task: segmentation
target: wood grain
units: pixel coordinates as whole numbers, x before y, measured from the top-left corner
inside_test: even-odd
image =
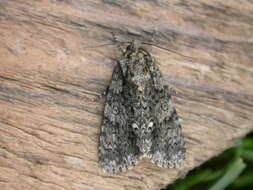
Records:
[[[25,189],[42,190],[115,190],[158,189],[185,175],[189,171],[234,144],[237,139],[243,136],[253,129],[253,21],[253,2],[249,0],[238,1],[228,0],[187,1],[143,0],[138,1],[124,0],[103,0],[99,1],[83,0],[32,0],[28,1],[12,0],[0,0],[0,165],[0,187],[4,190],[21,190]],[[100,96],[109,84],[114,65],[119,53],[116,44],[94,48],[95,46],[112,42],[111,32],[115,32],[120,40],[135,39],[148,42],[153,38],[153,43],[171,50],[167,51],[153,47],[152,51],[164,76],[166,84],[171,84],[179,93],[173,98],[182,121],[181,121],[187,144],[187,160],[179,169],[162,169],[144,160],[132,170],[118,175],[109,175],[101,171],[98,162],[97,151],[104,101]]]

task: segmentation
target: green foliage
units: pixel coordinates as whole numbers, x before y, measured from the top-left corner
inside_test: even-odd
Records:
[[[246,137],[242,139],[237,143],[235,147],[227,150],[223,153],[207,162],[198,168],[197,168],[192,171],[183,179],[177,181],[163,190],[221,190],[225,189],[234,190],[241,190],[253,189],[253,134],[251,134]]]

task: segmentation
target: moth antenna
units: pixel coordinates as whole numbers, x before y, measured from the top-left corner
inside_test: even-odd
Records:
[[[85,47],[85,49],[92,48],[97,48],[105,46],[116,45],[118,45],[119,49],[123,52],[124,52],[123,49],[124,49],[120,44],[128,43],[132,43],[132,41],[121,41],[117,38],[115,33],[113,32],[111,32],[112,36],[113,40],[112,38],[112,43],[101,44],[96,46],[89,46]]]
[[[86,46],[85,49],[92,48],[96,48],[110,45],[115,45],[115,43],[110,43],[106,44],[102,44],[95,46]]]
[[[171,52],[172,52],[181,56],[193,59],[193,57],[187,56],[182,54],[178,52],[164,47],[150,43],[146,42],[142,42],[142,44],[150,45],[156,47],[157,48],[161,48],[159,49],[165,50]]]

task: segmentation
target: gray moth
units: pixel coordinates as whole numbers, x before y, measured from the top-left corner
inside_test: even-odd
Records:
[[[161,167],[169,168],[173,168],[181,164],[185,157],[186,149],[181,127],[176,110],[171,97],[172,93],[169,87],[163,84],[162,75],[155,63],[155,59],[148,50],[132,41],[126,47],[116,65],[113,72],[111,83],[107,90],[104,112],[100,137],[99,150],[99,158],[101,166],[105,172],[114,173],[125,171],[136,165],[138,161],[145,157],[149,158],[152,162]]]

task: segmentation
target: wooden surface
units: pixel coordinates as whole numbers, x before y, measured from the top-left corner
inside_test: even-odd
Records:
[[[27,1],[13,0],[0,0],[0,170],[0,190],[21,190],[25,189],[40,190],[131,190],[158,189],[185,175],[189,171],[232,145],[235,141],[253,129],[253,19],[253,2],[248,0],[237,1],[233,0],[179,1],[151,0],[147,1],[113,0],[94,1],[88,0],[31,0]],[[164,76],[166,84],[171,84],[179,94],[173,98],[180,116],[187,145],[187,159],[179,169],[161,169],[146,160],[139,163],[133,170],[117,175],[110,175],[103,173],[98,164],[97,149],[104,102],[104,98],[99,98],[110,82],[114,61],[120,54],[116,45],[93,48],[89,47],[112,42],[111,32],[117,33],[119,39],[126,40],[136,39],[142,41],[150,41],[153,35],[153,43],[180,53],[179,54],[152,47],[152,51]]]

